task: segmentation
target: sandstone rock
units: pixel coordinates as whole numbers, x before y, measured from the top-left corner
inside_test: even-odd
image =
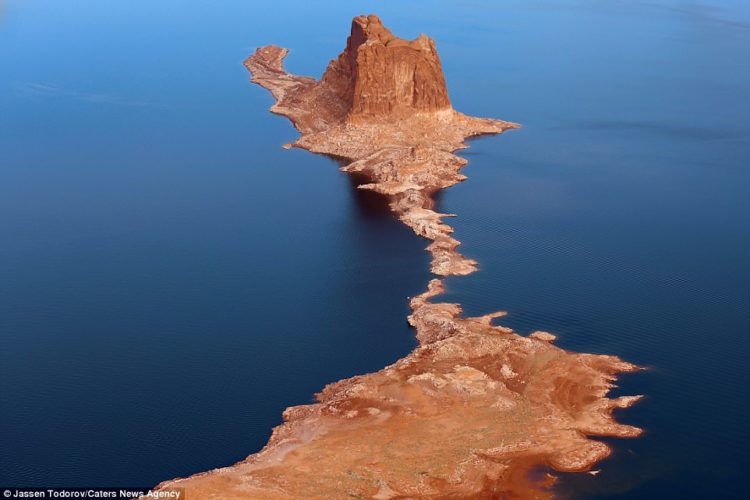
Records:
[[[322,83],[329,86],[341,100],[349,106],[348,119],[363,120],[388,118],[394,119],[418,112],[428,112],[446,109],[451,107],[439,57],[433,40],[424,35],[412,41],[405,41],[394,36],[375,15],[356,17],[352,23],[351,34],[348,38],[346,48],[338,58],[330,63],[322,79]]]

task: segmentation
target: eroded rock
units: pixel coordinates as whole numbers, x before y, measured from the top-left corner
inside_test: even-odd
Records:
[[[190,498],[252,499],[367,498],[549,498],[549,481],[533,482],[527,472],[542,463],[560,471],[584,471],[610,453],[608,446],[587,436],[637,436],[641,430],[613,421],[612,410],[632,405],[639,397],[606,398],[616,374],[638,368],[613,356],[569,353],[553,345],[554,335],[539,331],[525,337],[491,323],[505,312],[465,318],[459,304],[433,302],[444,290],[444,282],[433,278],[425,292],[411,299],[409,322],[415,328],[419,346],[407,356],[382,370],[330,384],[317,395],[317,403],[289,408],[264,449],[233,466],[163,483],[160,488],[184,488]],[[292,145],[346,160],[343,170],[369,179],[361,187],[389,197],[391,210],[417,234],[431,241],[432,271],[439,276],[468,274],[476,270],[476,262],[459,254],[445,215],[434,211],[432,194],[465,179],[458,171],[467,161],[453,154],[469,136],[499,133],[518,125],[498,120],[469,117],[452,110],[434,41],[423,35],[412,41],[400,40],[384,27],[376,16],[356,17],[344,52],[330,64],[320,81],[287,73],[281,64],[288,50],[273,46],[261,47],[245,62],[254,82],[271,91],[277,101],[270,110],[290,118],[302,135]]]

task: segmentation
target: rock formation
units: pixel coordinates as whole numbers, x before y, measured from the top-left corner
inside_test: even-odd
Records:
[[[608,446],[587,436],[637,436],[641,430],[614,422],[612,410],[631,405],[638,397],[605,398],[617,373],[638,369],[612,356],[569,353],[552,345],[554,335],[540,331],[524,337],[491,322],[503,312],[472,318],[462,318],[460,305],[431,301],[444,290],[441,279],[433,279],[424,293],[412,299],[410,320],[420,345],[406,357],[379,371],[330,384],[317,395],[318,403],[288,408],[265,448],[233,466],[163,483],[160,488],[184,488],[190,498],[297,498],[548,498],[551,494],[543,483],[529,479],[529,470],[542,464],[559,471],[584,471],[610,453]],[[459,243],[433,207],[432,194],[465,179],[458,171],[467,161],[453,154],[469,136],[499,133],[518,125],[497,120],[469,117],[452,110],[434,41],[423,35],[413,41],[399,40],[375,16],[355,17],[345,51],[331,63],[320,81],[287,73],[281,64],[288,50],[273,46],[261,47],[245,62],[254,82],[270,90],[277,101],[270,110],[290,118],[302,136],[291,145],[347,160],[342,170],[364,176],[370,181],[358,187],[387,195],[392,211],[419,235],[431,240],[432,272],[440,276],[469,274],[477,264],[456,252]]]
[[[452,110],[434,41],[423,35],[413,41],[400,40],[384,27],[376,15],[355,17],[346,48],[339,57],[330,63],[321,80],[291,75],[284,71],[282,61],[289,51],[275,46],[262,47],[244,63],[252,74],[252,81],[270,90],[277,100],[271,111],[288,117],[302,134],[302,138],[290,145],[352,161],[342,170],[362,174],[372,182],[359,186],[389,196],[394,212],[418,234],[433,241],[429,248],[433,256],[432,272],[441,276],[467,274],[476,269],[475,262],[460,255],[455,250],[460,243],[450,236],[451,228],[440,221],[444,215],[433,211],[432,193],[466,179],[458,172],[467,161],[451,153],[465,147],[463,141],[470,136],[499,133],[519,125],[498,120],[469,117]]]
[[[441,64],[433,41],[424,35],[413,41],[405,41],[394,36],[381,22],[377,16],[359,16],[353,20],[351,32],[346,48],[338,58],[331,62],[322,79],[322,85],[329,87],[348,108],[347,117],[351,120],[393,119],[411,116],[415,112],[432,112],[451,108]]]

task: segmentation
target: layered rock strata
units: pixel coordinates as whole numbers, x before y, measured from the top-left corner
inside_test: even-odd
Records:
[[[639,397],[606,398],[617,374],[638,368],[613,356],[569,353],[553,345],[554,335],[539,331],[525,337],[492,323],[502,312],[479,317],[462,317],[460,305],[432,301],[443,292],[443,281],[433,278],[426,292],[412,299],[410,320],[420,345],[403,359],[377,372],[332,383],[316,395],[318,403],[288,408],[265,448],[233,466],[163,483],[160,488],[183,488],[190,498],[244,499],[375,498],[548,498],[551,494],[544,481],[530,479],[529,471],[541,465],[560,471],[585,471],[610,453],[608,446],[590,436],[636,437],[641,430],[615,422],[612,411],[633,404]],[[271,91],[277,101],[270,110],[290,118],[302,136],[291,145],[345,160],[343,170],[369,179],[359,187],[386,195],[395,214],[417,234],[431,241],[432,272],[438,276],[463,275],[476,271],[476,262],[457,253],[458,242],[433,206],[432,194],[465,179],[459,170],[467,161],[455,155],[469,136],[499,133],[518,125],[497,120],[470,117],[452,110],[434,41],[423,35],[411,42],[396,38],[375,16],[355,17],[345,51],[331,63],[320,81],[287,73],[281,64],[288,50],[273,46],[261,47],[244,63],[252,74],[252,81]]]

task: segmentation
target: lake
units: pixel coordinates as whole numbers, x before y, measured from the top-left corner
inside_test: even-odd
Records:
[[[649,369],[622,377],[617,394],[644,394],[646,399],[617,418],[646,429],[637,440],[607,440],[616,450],[598,476],[565,474],[557,487],[562,496],[581,498],[740,497],[747,468],[750,311],[750,5],[740,0],[566,1],[386,2],[273,2],[220,2],[7,0],[0,7],[0,484],[20,486],[143,486],[236,462],[263,446],[286,406],[308,403],[327,382],[383,368],[416,345],[406,321],[408,297],[421,292],[429,278],[426,243],[393,218],[377,195],[360,192],[332,159],[280,147],[298,136],[287,120],[270,114],[271,95],[251,83],[241,61],[259,46],[272,43],[291,48],[289,71],[317,76],[343,48],[352,16],[375,11],[396,35],[413,38],[423,31],[436,39],[454,107],[463,112],[520,122],[523,129],[470,141],[466,181],[441,193],[438,210],[460,215],[450,221],[466,255],[480,261],[479,273],[447,279],[447,300],[460,302],[469,315],[508,310],[501,322],[524,334],[541,328],[558,334],[558,345],[575,351],[614,354]]]

